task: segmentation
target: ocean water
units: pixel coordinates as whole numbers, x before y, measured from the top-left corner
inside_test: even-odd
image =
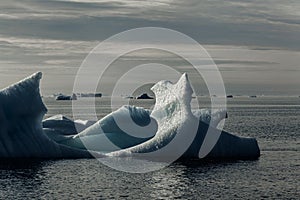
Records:
[[[300,141],[300,97],[260,97],[256,98],[238,97],[228,100],[228,111],[229,117],[226,121],[224,129],[241,136],[248,136],[257,138],[261,151],[261,157],[257,160],[245,161],[241,160],[235,161],[193,161],[177,162],[164,169],[144,174],[131,174],[115,170],[103,165],[94,159],[58,160],[0,160],[0,199],[25,199],[29,198],[48,199],[158,199],[285,199],[300,199],[300,178]],[[51,98],[43,98],[48,110],[46,117],[56,114],[63,114],[72,118],[71,101],[56,101]],[[111,111],[109,104],[109,98],[104,97],[97,99],[97,114],[100,119]],[[154,105],[154,100],[134,100],[129,103],[139,106],[150,108]],[[209,107],[209,99],[203,97],[199,99],[201,107]],[[88,113],[86,118],[90,117]]]

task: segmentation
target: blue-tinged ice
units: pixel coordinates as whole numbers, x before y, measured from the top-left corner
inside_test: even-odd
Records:
[[[86,157],[90,157],[90,153],[88,151],[76,149],[58,144],[47,136],[43,131],[42,122],[41,124],[44,115],[47,111],[47,109],[43,103],[39,91],[39,83],[42,76],[41,71],[23,80],[0,91],[0,157],[5,158],[27,157],[46,158],[65,158]]]
[[[43,73],[39,72],[11,86],[0,91],[0,157],[5,158],[25,157],[38,158],[85,158],[93,156],[133,156],[140,155],[153,157],[157,156],[176,157],[180,154],[182,158],[199,158],[198,154],[209,126],[216,132],[218,125],[227,115],[226,110],[217,110],[213,111],[206,109],[192,110],[190,105],[193,91],[185,73],[176,84],[166,81],[161,81],[154,85],[152,89],[156,97],[156,103],[153,111],[133,106],[124,106],[108,115],[97,122],[92,122],[80,120],[74,121],[61,115],[54,116],[42,121],[47,110],[42,101],[39,91],[39,83]],[[207,157],[212,158],[257,158],[261,154],[255,138],[244,138],[222,131],[219,140]]]

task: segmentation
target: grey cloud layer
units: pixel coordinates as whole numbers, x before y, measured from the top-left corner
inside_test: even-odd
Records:
[[[102,0],[96,1],[72,1],[26,0],[24,1],[7,1],[1,2],[0,9],[0,34],[18,37],[34,37],[67,40],[101,40],[106,38],[115,33],[132,28],[144,26],[158,26],[175,29],[189,35],[201,43],[208,44],[224,44],[278,47],[288,49],[299,49],[300,43],[299,37],[300,33],[300,2],[291,0],[284,1],[276,0],[252,1],[238,0],[231,0],[227,1],[219,0],[201,1],[195,0],[187,1],[171,0],[149,1],[106,1]]]

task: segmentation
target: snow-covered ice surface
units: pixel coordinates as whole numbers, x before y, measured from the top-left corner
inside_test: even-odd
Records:
[[[92,154],[100,157],[105,156],[135,156],[141,154],[153,157],[171,157],[181,154],[186,158],[198,158],[198,153],[206,133],[210,121],[213,129],[217,131],[216,127],[226,114],[224,110],[216,111],[212,113],[208,110],[197,110],[192,112],[190,105],[193,91],[185,73],[176,84],[164,81],[159,82],[152,88],[156,96],[156,103],[152,112],[142,108],[130,106],[122,107],[93,124],[87,121],[73,121],[61,115],[54,116],[42,121],[43,117],[47,110],[42,101],[39,91],[39,84],[42,74],[39,72],[5,89],[0,92],[0,121],[1,125],[0,136],[0,157],[10,158],[19,157],[44,158],[87,158],[92,156],[87,150],[92,151]],[[242,138],[222,131],[220,138],[208,157],[213,158],[258,158],[260,153],[257,142],[254,138]],[[125,129],[122,125],[131,124],[125,116],[128,112],[136,125],[131,125]]]

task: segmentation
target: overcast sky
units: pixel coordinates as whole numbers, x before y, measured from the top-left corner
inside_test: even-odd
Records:
[[[101,41],[117,33],[133,28],[151,26],[170,28],[186,34],[205,46],[215,60],[221,71],[228,91],[235,93],[254,93],[256,88],[259,94],[271,92],[300,95],[299,83],[300,69],[299,63],[300,59],[300,0],[292,0],[200,0],[183,1],[177,0],[139,1],[71,0],[24,0],[20,1],[8,0],[2,0],[0,6],[0,86],[3,87],[35,71],[44,71],[43,87],[47,93],[56,92],[60,90],[70,91],[73,78],[82,61],[91,49]]]

